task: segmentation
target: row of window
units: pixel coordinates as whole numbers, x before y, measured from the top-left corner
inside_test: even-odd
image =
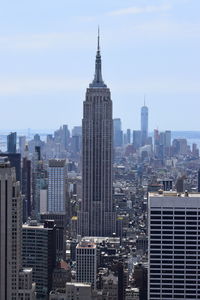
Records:
[[[167,210],[162,211],[158,210],[151,210],[151,215],[155,214],[158,215],[162,215],[160,214],[167,215],[186,215],[184,214],[189,215],[200,215],[200,209],[197,213],[196,209],[195,211],[186,210],[185,212],[185,210],[179,211],[181,210],[176,211],[176,210],[173,211],[169,210],[165,211]]]

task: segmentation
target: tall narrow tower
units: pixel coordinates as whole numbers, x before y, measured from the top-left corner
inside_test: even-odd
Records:
[[[144,146],[146,144],[148,136],[148,108],[145,103],[145,99],[144,101],[144,104],[141,109],[141,145]]]
[[[98,35],[98,41],[96,59],[94,80],[89,86],[86,91],[86,98],[84,102],[82,126],[83,133],[82,138],[82,199],[81,208],[78,215],[78,232],[83,236],[111,236],[116,230],[116,219],[113,205],[112,190],[113,181],[112,176],[113,142],[113,130],[112,107],[112,102],[109,88],[107,88],[106,84],[103,82],[101,70],[101,58],[99,40],[99,33]]]

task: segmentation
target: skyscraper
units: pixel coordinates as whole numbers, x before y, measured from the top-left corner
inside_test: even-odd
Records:
[[[24,266],[31,267],[33,270],[33,279],[36,284],[36,290],[38,298],[47,299],[48,294],[52,288],[52,275],[56,262],[56,227],[53,221],[48,220],[44,222],[44,224],[39,223],[38,224],[36,220],[32,220],[22,226],[22,261]]]
[[[113,124],[114,138],[114,146],[117,147],[121,147],[123,143],[123,133],[122,129],[121,120],[120,118],[117,118],[113,120]]]
[[[16,132],[11,132],[7,137],[7,152],[10,153],[16,153],[16,144],[17,136]]]
[[[0,231],[0,241],[1,239],[0,248],[0,274],[4,276],[0,276],[0,299],[17,299],[19,277],[20,263],[21,263],[20,259],[21,255],[20,250],[21,238],[20,231],[21,231],[19,219],[21,214],[22,208],[22,204],[20,194],[20,189],[19,182],[16,182],[15,176],[15,172],[14,168],[11,168],[9,163],[6,158],[2,157],[0,159],[0,201],[1,199],[0,208],[0,218],[1,222]]]
[[[159,191],[159,194],[153,193],[149,193],[148,212],[148,228],[149,232],[148,255],[148,261],[149,265],[148,272],[148,300],[161,299],[200,299],[200,287],[199,283],[200,277],[199,273],[200,267],[199,245],[200,231],[198,230],[200,210],[200,194],[196,193],[192,194],[187,193],[165,192]]]
[[[27,271],[26,281],[31,281],[32,274],[32,270],[22,270],[21,259],[21,244],[22,222],[22,202],[19,182],[16,182],[15,169],[11,167],[9,162],[6,157],[1,157],[0,160],[0,219],[1,223],[0,228],[0,300],[11,300],[25,299],[24,289],[26,289],[26,299],[29,300],[35,299],[35,291],[34,293],[35,286],[31,283],[29,287],[21,285],[23,276]]]
[[[141,111],[141,143],[143,147],[146,144],[148,136],[148,108],[145,104],[145,103],[144,101],[144,106],[142,106]]]
[[[92,284],[93,288],[96,288],[97,265],[97,248],[95,243],[88,241],[82,241],[77,245],[76,250],[76,259],[77,267],[76,278],[77,282],[90,283]]]
[[[81,209],[78,215],[78,228],[79,234],[88,236],[111,236],[116,229],[114,208],[113,208],[112,185],[113,184],[112,175],[113,145],[113,130],[112,107],[112,102],[109,88],[107,88],[106,84],[103,82],[101,70],[101,58],[99,42],[99,34],[98,37],[98,44],[97,49],[94,80],[87,89],[86,94],[86,98],[84,102],[84,110],[82,124],[83,135],[82,136],[82,198]]]
[[[198,187],[198,191],[200,194],[200,168],[198,171],[198,181],[197,179]]]
[[[48,175],[48,211],[51,212],[58,213],[67,211],[66,210],[66,172],[67,174],[66,165],[66,160],[62,159],[51,159],[53,160],[49,160]]]

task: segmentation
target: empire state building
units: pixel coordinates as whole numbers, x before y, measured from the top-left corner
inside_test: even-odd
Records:
[[[78,233],[82,236],[110,236],[116,232],[116,221],[112,193],[113,178],[112,177],[113,143],[113,127],[111,94],[109,89],[103,81],[101,69],[101,58],[99,40],[99,33],[98,35],[98,41],[95,66],[95,72],[94,79],[87,89],[86,92],[86,97],[83,105],[82,134],[82,198],[81,207],[78,216]]]

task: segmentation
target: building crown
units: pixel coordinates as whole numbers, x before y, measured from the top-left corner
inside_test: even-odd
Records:
[[[103,81],[102,76],[101,65],[101,61],[100,44],[100,33],[99,28],[98,26],[98,30],[97,45],[97,49],[95,65],[95,71],[94,78],[92,82],[89,86],[91,88],[103,88],[107,87],[105,83]]]

